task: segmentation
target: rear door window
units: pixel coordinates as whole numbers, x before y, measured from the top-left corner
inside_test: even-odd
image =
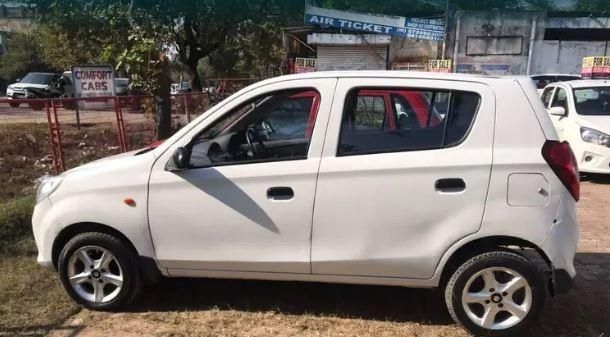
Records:
[[[358,115],[362,115],[361,104],[365,96],[360,95],[366,88],[352,90],[347,96],[343,115],[338,155],[351,155],[375,153],[437,149],[456,145],[463,140],[471,126],[480,102],[480,96],[476,93],[461,91],[406,89],[386,89],[387,95],[390,99],[390,106],[391,115],[385,116],[382,108],[376,109],[374,122],[368,122],[371,127],[363,128]],[[385,101],[380,95],[377,105],[381,107]],[[387,118],[393,118],[395,123],[386,123]],[[385,90],[375,88],[377,93]]]

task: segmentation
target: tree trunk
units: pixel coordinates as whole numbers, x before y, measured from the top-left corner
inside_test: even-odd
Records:
[[[202,86],[201,79],[197,69],[197,67],[195,64],[194,69],[192,68],[190,69],[192,73],[192,81],[191,85],[193,93],[194,92],[201,92],[203,87]]]
[[[171,98],[170,94],[171,88],[171,71],[169,62],[165,56],[166,55],[161,55],[161,63],[162,69],[161,76],[159,79],[159,88],[155,99],[157,106],[157,140],[163,140],[168,138],[172,135],[171,116]]]

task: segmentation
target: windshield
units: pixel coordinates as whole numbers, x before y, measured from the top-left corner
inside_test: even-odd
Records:
[[[19,82],[21,83],[42,84],[50,84],[50,83],[55,76],[54,74],[36,73],[29,73]]]
[[[581,115],[600,116],[610,116],[610,86],[606,86],[602,87],[598,87],[578,88],[574,89],[574,97],[577,113]]]

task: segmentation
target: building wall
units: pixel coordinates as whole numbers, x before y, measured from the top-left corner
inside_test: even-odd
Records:
[[[538,30],[534,47],[532,73],[553,73],[580,74],[583,58],[589,56],[601,56],[610,55],[610,46],[608,41],[576,41],[554,40],[545,40],[545,29],[606,29],[610,28],[610,18],[600,17],[563,17],[559,18],[547,18],[543,21]],[[610,35],[606,38],[610,41]]]
[[[410,39],[393,36],[389,48],[389,61],[390,65],[408,63],[418,63],[427,64],[428,60],[440,58],[439,50],[442,43],[441,42],[433,41]]]
[[[610,51],[607,41],[560,41],[540,40],[535,42],[532,69],[532,74],[554,73],[573,74],[581,74],[582,58],[589,56],[601,56],[608,55]]]
[[[515,74],[526,74],[527,64],[533,19],[543,16],[541,12],[507,11],[488,11],[484,12],[472,11],[458,11],[456,15],[455,23],[452,28],[456,29],[459,25],[459,31],[453,31],[453,42],[448,51],[449,57],[456,56],[454,62],[457,72],[481,73],[494,75]],[[457,56],[453,53],[457,43]]]

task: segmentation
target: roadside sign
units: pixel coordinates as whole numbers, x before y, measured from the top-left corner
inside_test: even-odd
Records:
[[[76,98],[90,98],[111,96],[115,96],[114,69],[109,65],[83,65],[81,66],[72,66],[72,78],[74,86],[74,93]]]
[[[299,73],[314,72],[316,71],[316,63],[317,59],[315,58],[295,58],[295,73]]]
[[[310,2],[306,3],[304,22],[308,25],[313,25],[323,27],[333,27],[342,29],[404,37],[412,39],[419,39],[435,41],[443,41],[445,37],[445,23],[443,18],[410,18],[395,16],[381,15],[331,9],[313,6]]]
[[[588,79],[605,79],[610,78],[610,56],[593,56],[583,58],[581,74],[583,78]]]
[[[434,60],[429,60],[428,65],[428,71],[431,72],[449,73],[452,72],[452,61],[447,59],[432,59]]]

